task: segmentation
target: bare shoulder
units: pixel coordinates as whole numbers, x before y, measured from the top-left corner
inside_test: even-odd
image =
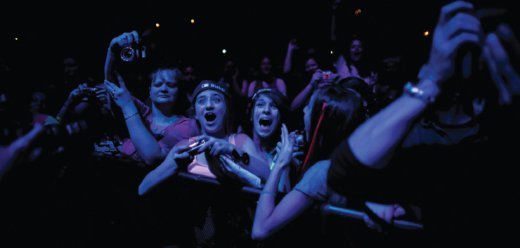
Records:
[[[242,146],[246,145],[251,144],[253,143],[252,139],[247,135],[243,133],[238,133],[234,135],[236,136],[235,137],[236,145],[238,146]]]

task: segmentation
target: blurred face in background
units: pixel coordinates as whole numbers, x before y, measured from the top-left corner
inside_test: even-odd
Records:
[[[360,60],[363,52],[363,48],[361,40],[355,39],[351,42],[350,49],[350,57],[352,61],[356,62]]]
[[[305,72],[310,75],[312,75],[319,67],[319,66],[317,62],[314,58],[308,58],[305,64]]]
[[[32,113],[40,113],[45,110],[46,96],[43,92],[34,92],[32,95],[32,97],[30,105],[30,109]]]
[[[268,57],[264,57],[261,61],[260,66],[260,70],[261,74],[262,74],[266,75],[271,73],[272,67],[271,61]]]
[[[151,101],[155,104],[172,104],[172,105],[176,102],[178,95],[179,90],[178,89],[178,72],[174,70],[170,69],[158,70],[153,76],[150,89],[150,97]]]

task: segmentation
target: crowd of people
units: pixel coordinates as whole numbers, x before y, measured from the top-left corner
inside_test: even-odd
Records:
[[[198,73],[193,64],[152,64],[148,79],[135,73],[135,68],[143,65],[149,55],[138,32],[130,31],[114,37],[108,45],[104,67],[104,82],[80,75],[73,58],[67,58],[66,83],[59,89],[33,91],[26,111],[12,92],[1,92],[0,113],[2,117],[0,159],[0,224],[7,235],[0,243],[10,244],[16,235],[25,234],[26,240],[16,240],[18,245],[51,244],[62,246],[110,245],[173,247],[254,247],[292,245],[367,247],[384,245],[441,247],[474,244],[486,241],[496,244],[513,241],[517,228],[508,229],[506,223],[519,221],[520,195],[517,190],[515,144],[518,137],[518,96],[520,92],[520,45],[509,23],[498,23],[494,30],[484,30],[482,20],[471,3],[456,0],[442,7],[433,35],[429,56],[413,80],[407,81],[400,56],[384,58],[382,68],[366,58],[362,38],[353,37],[347,48],[330,62],[308,49],[303,60],[293,55],[304,50],[296,40],[290,40],[280,68],[268,54],[260,58],[249,74],[245,75],[235,59],[226,61],[221,75],[212,79]],[[364,222],[337,218],[332,221],[319,213],[323,203],[365,212]],[[423,224],[424,230],[402,230],[394,225],[395,220],[408,220]],[[216,182],[216,188],[196,179],[204,178]],[[195,181],[180,177],[180,173],[194,175]],[[258,194],[247,194],[243,188],[257,189]]]

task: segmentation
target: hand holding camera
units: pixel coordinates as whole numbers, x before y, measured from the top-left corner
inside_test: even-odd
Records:
[[[178,162],[181,160],[190,160],[190,157],[193,156],[190,152],[191,149],[190,145],[175,145],[170,151],[166,157],[166,158],[163,163],[168,163],[177,165],[180,164],[189,164],[187,163]]]
[[[142,58],[146,58],[146,47],[142,45],[139,35],[136,31],[124,33],[111,40],[110,47],[111,52],[115,55],[119,55],[120,59],[125,62],[132,62]]]
[[[193,142],[188,145],[189,149],[188,151],[187,151],[190,156],[193,156],[198,154],[202,152],[203,151],[199,151],[199,148],[207,142],[203,139],[200,140],[197,140]]]
[[[313,75],[311,81],[313,88],[321,88],[331,84],[337,78],[337,74],[335,74],[331,71],[327,71],[317,70]]]

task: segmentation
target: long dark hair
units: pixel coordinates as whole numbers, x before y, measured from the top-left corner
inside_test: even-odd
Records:
[[[356,127],[366,119],[366,111],[364,108],[362,98],[353,90],[344,88],[337,85],[332,85],[321,89],[313,93],[310,103],[311,105],[310,121],[309,144],[306,157],[299,174],[303,175],[310,166],[318,161],[329,158],[334,149],[354,131]]]
[[[287,97],[275,89],[267,88],[269,89],[260,89],[256,91],[250,99],[247,109],[246,115],[248,116],[249,120],[244,127],[245,133],[252,137],[254,136],[254,130],[253,116],[255,104],[258,99],[260,95],[264,95],[268,97],[275,103],[279,110],[280,116],[280,122],[278,127],[272,137],[280,137],[280,128],[282,123],[285,123],[287,118],[289,114],[289,103]]]

